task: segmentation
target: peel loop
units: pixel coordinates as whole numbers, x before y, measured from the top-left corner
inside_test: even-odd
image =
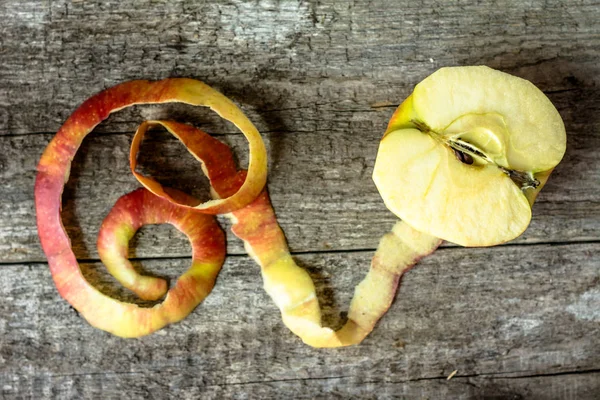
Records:
[[[243,241],[248,254],[260,265],[265,289],[280,310],[284,324],[307,344],[314,347],[339,347],[360,343],[372,330],[391,305],[402,274],[411,267],[422,257],[434,251],[440,243],[440,239],[415,230],[403,222],[398,222],[392,231],[382,238],[367,275],[356,288],[350,307],[347,323],[337,332],[321,325],[321,311],[312,279],[307,272],[295,263],[289,251],[285,237],[278,223],[267,192],[266,187],[257,198],[246,206],[226,215],[232,220],[232,232]],[[193,127],[175,122],[153,121],[148,124],[160,124],[181,140],[195,157],[203,163],[203,169],[210,181],[216,196],[225,197],[236,191],[243,181],[244,170],[237,172],[229,147]],[[215,153],[219,162],[215,163]],[[132,159],[134,150],[132,146]]]
[[[248,175],[239,190],[226,198],[219,199],[195,206],[199,211],[210,214],[226,213],[242,207],[252,201],[260,192],[266,183],[267,169],[267,158],[265,146],[259,132],[236,105],[218,91],[199,81],[183,78],[172,78],[159,81],[131,81],[109,88],[86,100],[67,120],[59,130],[44,152],[38,165],[38,177],[36,181],[36,194],[38,185],[46,186],[44,193],[49,199],[35,202],[38,213],[38,226],[50,223],[50,218],[40,217],[38,212],[55,214],[59,205],[64,184],[68,179],[71,162],[82,141],[89,132],[113,112],[137,104],[149,104],[179,102],[197,106],[207,106],[223,118],[233,123],[244,135],[248,141],[249,153]],[[148,189],[158,195],[163,194],[155,185],[148,183]],[[53,223],[59,222],[54,218]]]
[[[98,242],[98,252],[109,271],[126,287],[145,299],[156,300],[166,293],[166,283],[161,279],[137,274],[127,259],[128,242],[138,228],[146,224],[170,223],[188,236],[193,250],[191,267],[177,279],[176,284],[166,294],[164,301],[151,308],[140,307],[134,304],[119,301],[101,293],[88,282],[82,274],[73,253],[68,251],[48,258],[51,271],[59,293],[93,326],[122,337],[137,337],[149,334],[169,324],[183,320],[210,293],[224,261],[225,249],[225,239],[222,231],[213,217],[188,210],[171,203],[142,188],[123,196],[118,200],[101,227]]]
[[[65,184],[69,177],[71,163],[85,136],[113,112],[135,104],[178,102],[209,107],[222,117],[234,123],[247,138],[250,150],[249,173],[243,176],[237,191],[228,193],[228,197],[192,207],[199,202],[187,201],[167,189],[160,188],[160,194],[169,195],[168,200],[190,210],[182,210],[189,214],[194,210],[208,214],[227,212],[243,206],[254,199],[261,191],[266,181],[267,162],[264,144],[256,128],[232,102],[220,93],[201,82],[190,79],[175,78],[158,81],[131,81],[107,89],[86,100],[65,122],[45,150],[39,162],[34,191],[38,232],[43,250],[47,257],[52,276],[59,293],[94,326],[123,337],[136,337],[150,333],[170,323],[184,318],[210,291],[224,258],[225,251],[222,233],[214,221],[209,224],[212,228],[202,234],[192,245],[195,252],[207,245],[212,258],[205,260],[195,258],[191,268],[180,278],[163,303],[151,308],[141,308],[134,304],[123,303],[104,295],[87,282],[80,269],[61,219],[61,199]],[[137,288],[139,293],[145,298],[156,298],[164,292],[167,286],[150,279],[144,284],[156,287]],[[169,209],[177,206],[146,192],[143,197],[159,209]],[[187,215],[185,219],[197,221],[201,216]],[[107,252],[119,260],[119,253]],[[133,276],[133,282],[145,279]],[[118,268],[112,271],[119,275]]]

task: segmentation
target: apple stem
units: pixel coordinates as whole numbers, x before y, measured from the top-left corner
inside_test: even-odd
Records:
[[[540,186],[540,182],[538,179],[534,178],[528,173],[520,171],[513,170],[498,166],[502,171],[506,174],[518,185],[519,185],[522,190],[530,188],[535,189]]]

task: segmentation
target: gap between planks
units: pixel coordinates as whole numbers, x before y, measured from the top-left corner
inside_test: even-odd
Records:
[[[586,370],[575,370],[547,373],[542,372],[519,375],[514,375],[529,371],[514,371],[498,373],[488,373],[463,375],[457,374],[452,377],[452,380],[460,380],[473,378],[500,379],[510,380],[538,378],[559,376],[590,375],[599,374],[600,380],[600,369],[590,369]],[[348,379],[355,379],[357,376],[349,375],[342,376],[320,377],[296,378],[250,381],[227,383],[219,383],[209,384],[205,387],[241,386],[248,385],[278,383],[285,382],[322,381]],[[52,378],[69,377],[122,375],[147,375],[149,371],[120,371],[79,373],[67,374],[49,374],[45,376]],[[361,381],[360,384],[378,384],[383,383],[394,384],[398,384],[423,381],[447,381],[449,377],[445,376],[432,376],[390,381],[378,380]],[[169,369],[151,370],[150,373],[167,374],[171,374],[178,371]],[[11,374],[14,376],[23,377],[28,377],[32,375],[24,374]]]
[[[600,240],[594,239],[582,240],[562,242],[546,242],[524,243],[511,243],[488,247],[486,248],[503,248],[524,247],[547,246],[562,246],[586,244],[599,244]],[[290,252],[291,256],[312,255],[343,254],[345,253],[350,254],[374,252],[377,248],[362,248],[360,249],[320,250],[300,251]],[[185,260],[191,258],[191,254],[183,256],[145,257],[129,258],[130,261],[135,261],[139,262],[143,261],[164,260]],[[47,260],[42,259],[38,260],[31,260],[16,262],[4,262],[0,261],[0,266],[11,267],[9,266],[48,265]],[[439,247],[436,251],[441,251],[459,248],[463,248],[460,245],[445,243],[443,247]],[[100,258],[91,258],[87,259],[77,259],[77,263],[90,263],[101,262]],[[226,258],[234,258],[247,257],[248,253],[227,253]]]

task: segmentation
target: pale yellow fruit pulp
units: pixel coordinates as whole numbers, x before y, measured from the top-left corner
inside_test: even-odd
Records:
[[[417,85],[413,93],[396,111],[381,142],[373,177],[387,207],[402,219],[417,229],[464,246],[485,246],[498,244],[515,238],[527,228],[531,218],[531,204],[551,171],[561,159],[566,149],[566,134],[560,115],[543,93],[528,81],[485,67],[466,67],[443,68]],[[462,140],[482,151],[486,157],[475,157],[472,166],[460,162],[448,142],[453,140]],[[506,174],[507,168],[538,179],[542,184],[536,189],[523,189]],[[428,129],[413,129],[424,126]]]

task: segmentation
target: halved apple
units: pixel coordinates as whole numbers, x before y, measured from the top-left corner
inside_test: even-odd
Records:
[[[417,85],[413,92],[395,112],[381,141],[373,175],[375,183],[387,207],[400,218],[418,230],[464,246],[491,246],[511,240],[523,233],[531,220],[531,205],[553,169],[563,157],[566,147],[566,133],[561,117],[548,98],[529,81],[483,66],[441,68]]]

